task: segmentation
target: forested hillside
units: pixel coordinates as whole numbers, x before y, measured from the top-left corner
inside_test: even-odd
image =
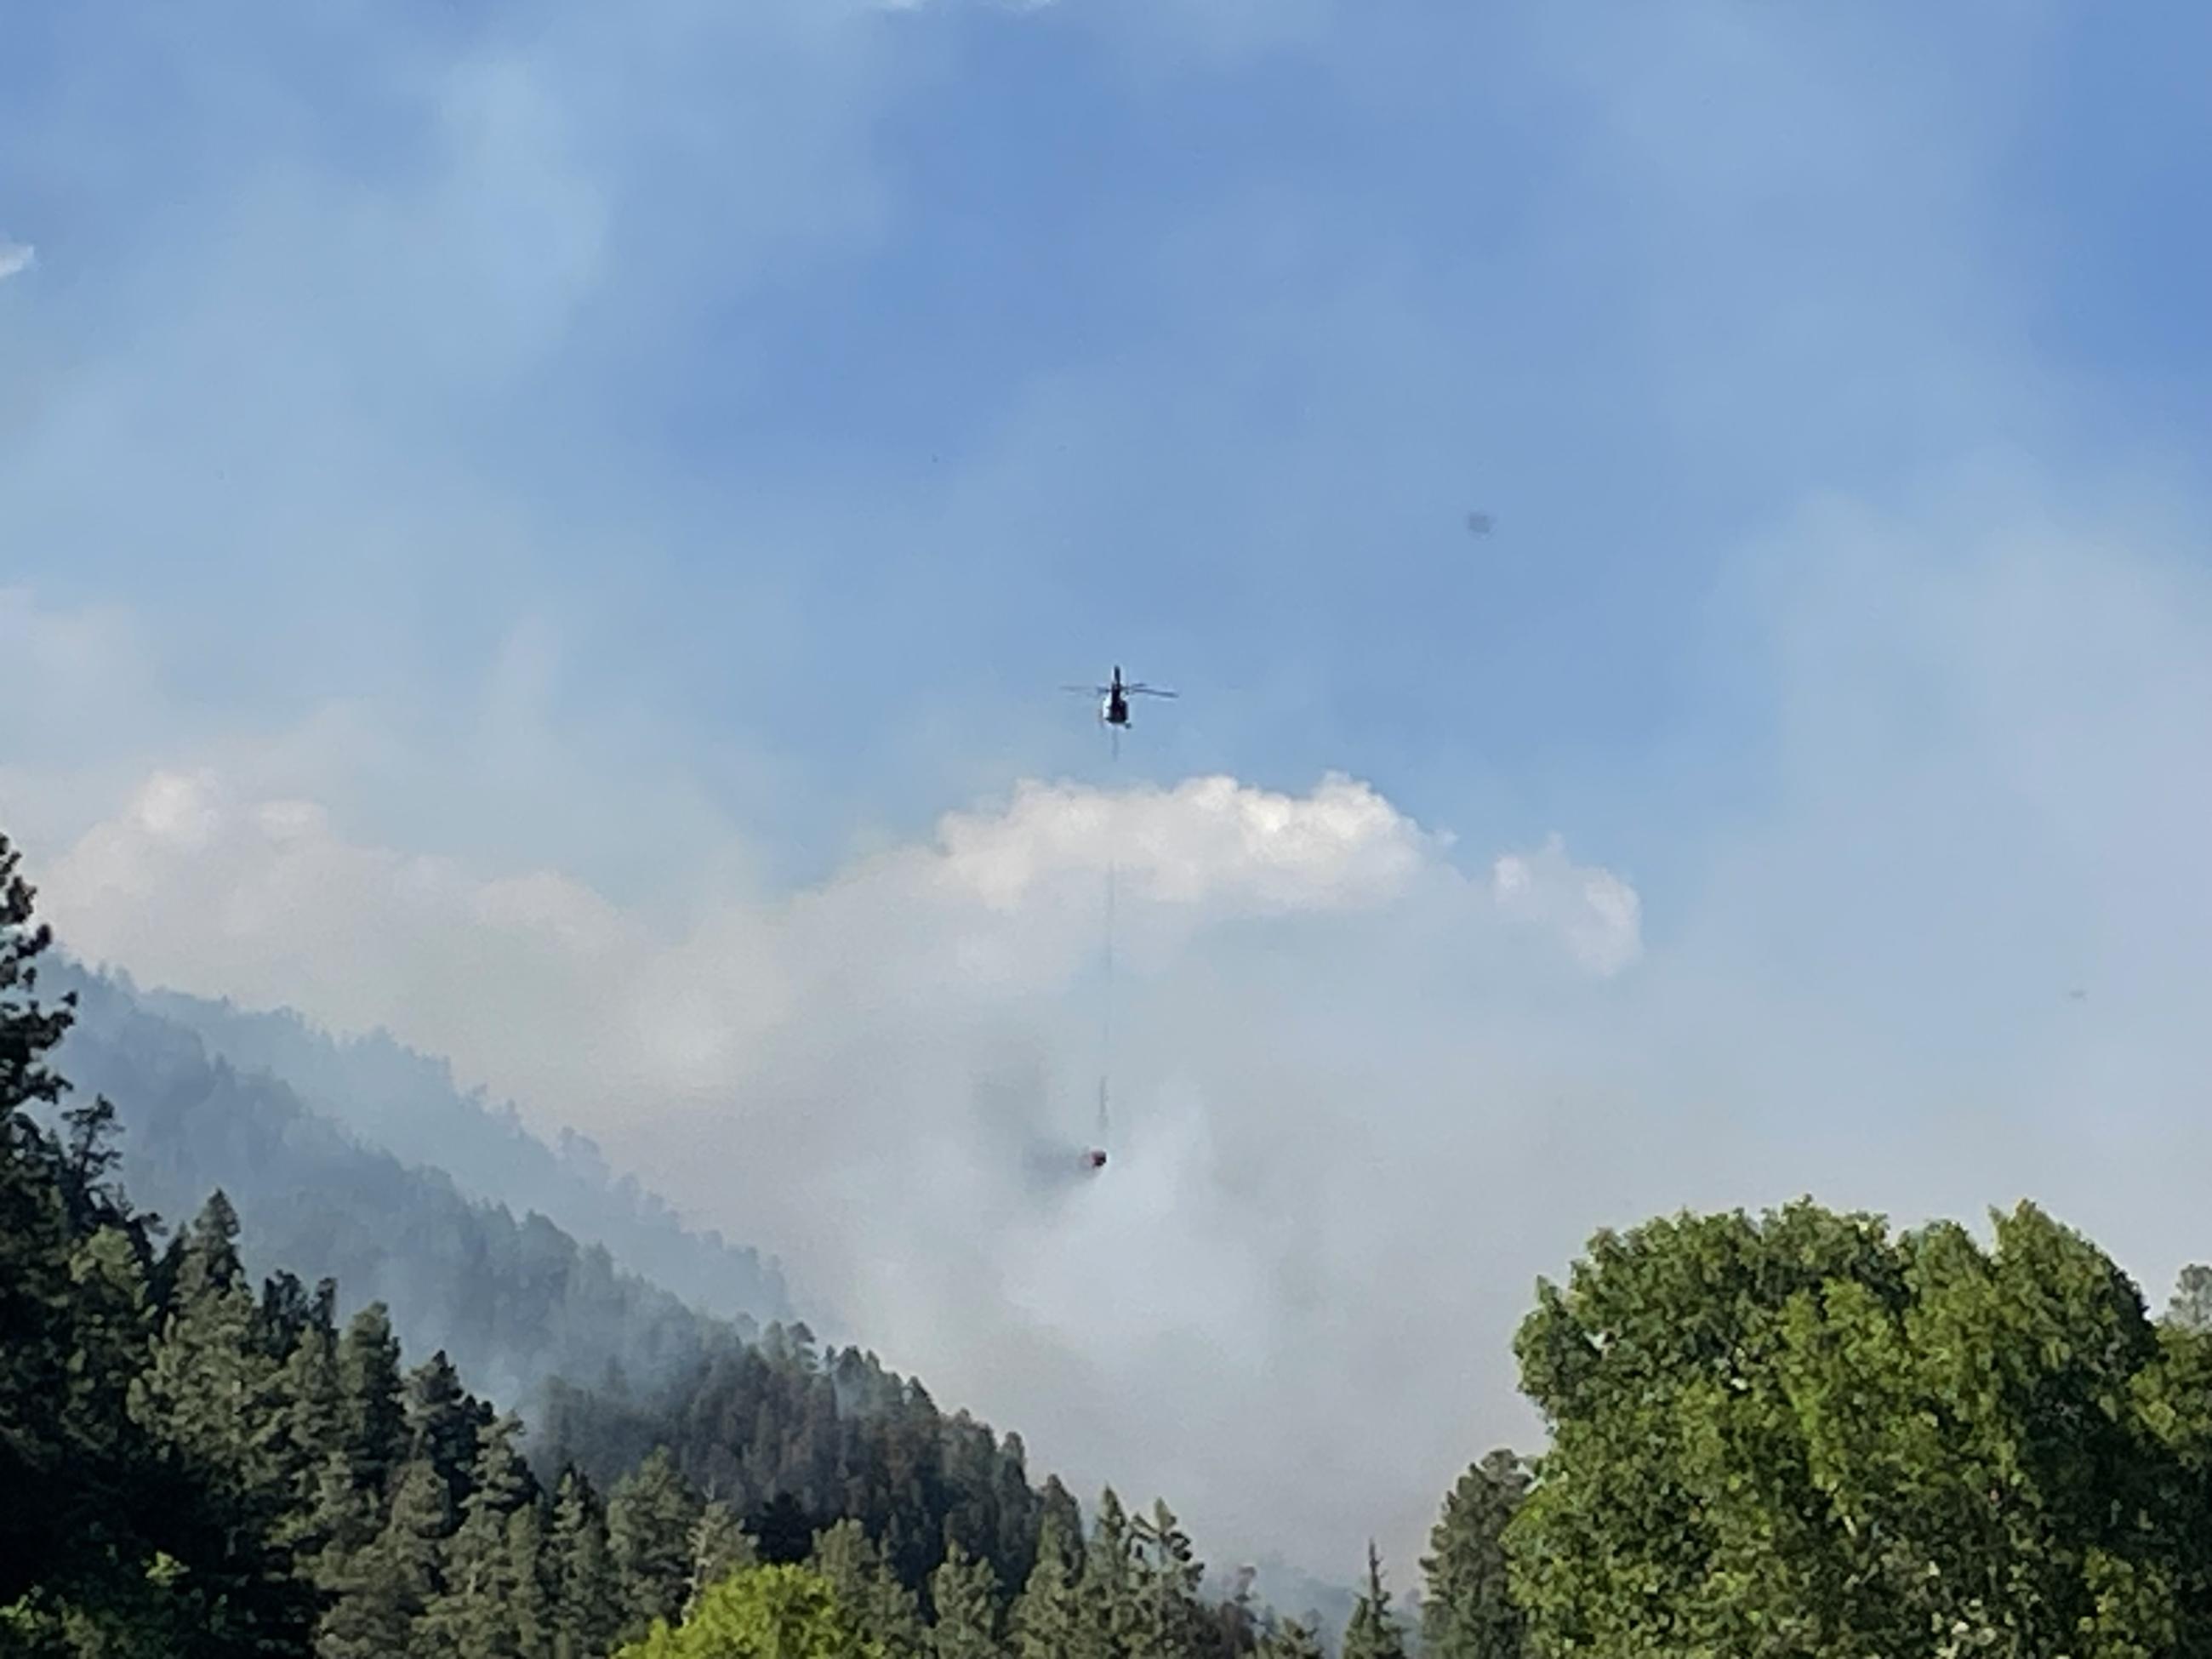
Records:
[[[189,1218],[219,1188],[237,1206],[240,1255],[257,1274],[288,1269],[310,1282],[331,1277],[356,1302],[383,1301],[410,1351],[446,1351],[479,1389],[518,1407],[554,1376],[591,1385],[641,1382],[680,1373],[756,1328],[705,1318],[665,1290],[621,1268],[603,1244],[582,1244],[549,1219],[467,1196],[441,1169],[410,1164],[348,1133],[271,1075],[237,1069],[182,1025],[141,1008],[125,987],[102,977],[63,975],[50,980],[56,991],[76,994],[78,1018],[58,1051],[57,1063],[86,1095],[105,1094],[116,1106],[121,1176],[137,1203],[166,1218]]]
[[[1057,1482],[1030,1486],[1018,1441],[936,1410],[923,1390],[854,1351],[819,1356],[803,1328],[771,1327],[758,1346],[713,1358],[682,1396],[715,1408],[678,1422],[564,1388],[556,1430],[532,1468],[520,1421],[472,1393],[446,1352],[409,1364],[380,1303],[342,1319],[339,1285],[272,1271],[255,1291],[241,1255],[238,1212],[218,1191],[173,1236],[135,1205],[118,1176],[118,1112],[51,1065],[76,1016],[71,998],[42,999],[36,962],[48,945],[7,841],[0,837],[0,1652],[47,1656],[309,1655],[323,1659],[587,1659],[641,1638],[652,1652],[761,1653],[748,1620],[807,1617],[830,1653],[883,1656],[1099,1653],[1201,1656],[1314,1650],[1310,1635],[1201,1593],[1203,1570],[1164,1504],[1130,1516],[1109,1490],[1090,1526]],[[174,1071],[221,1071],[196,1051],[168,1054]],[[668,1440],[705,1470],[705,1484],[687,1479]]]
[[[244,1073],[267,1073],[285,1085],[308,1107],[406,1164],[441,1170],[469,1195],[502,1205],[519,1217],[537,1211],[580,1242],[604,1245],[618,1263],[710,1315],[764,1323],[795,1316],[779,1265],[713,1232],[693,1232],[654,1194],[628,1176],[614,1177],[595,1143],[567,1131],[550,1146],[527,1131],[512,1104],[495,1109],[483,1091],[459,1089],[447,1062],[407,1048],[384,1030],[342,1039],[312,1026],[295,1011],[253,1012],[228,1002],[135,985],[123,969],[92,975],[72,963],[52,973],[55,990],[78,989],[82,1016],[70,1042],[80,1045],[105,1033],[112,1012],[132,1008],[195,1033],[210,1053]]]

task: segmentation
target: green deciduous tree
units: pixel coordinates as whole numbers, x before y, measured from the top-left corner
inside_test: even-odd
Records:
[[[1668,1651],[1832,1654],[1982,1651],[2014,1658],[2152,1650],[2179,1630],[2183,1652],[2205,1639],[2206,1415],[2197,1377],[2203,1338],[2153,1327],[2136,1290],[2102,1254],[2028,1205],[1997,1218],[1992,1252],[1948,1222],[1893,1240],[1874,1218],[1835,1215],[1805,1202],[1755,1221],[1741,1214],[1657,1221],[1626,1236],[1600,1234],[1564,1289],[1547,1285],[1517,1340],[1525,1388],[1551,1420],[1554,1445],[1505,1534],[1515,1593],[1539,1645],[1604,1658]]]
[[[616,1659],[884,1659],[880,1648],[864,1632],[855,1614],[841,1604],[833,1588],[821,1576],[803,1566],[784,1564],[741,1569],[709,1591],[690,1617],[678,1626],[659,1620],[642,1639],[621,1650]]]

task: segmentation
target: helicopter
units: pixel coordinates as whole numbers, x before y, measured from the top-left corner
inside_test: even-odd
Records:
[[[1146,695],[1170,698],[1177,696],[1176,692],[1137,683],[1124,683],[1120,666],[1115,665],[1109,684],[1097,686],[1068,685],[1061,687],[1064,690],[1103,697],[1099,716],[1103,724],[1126,729],[1132,725],[1127,699],[1132,695]]]

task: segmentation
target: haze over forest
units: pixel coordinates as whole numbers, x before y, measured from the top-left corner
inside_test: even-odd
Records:
[[[56,1065],[121,1114],[124,1179],[179,1224],[222,1185],[255,1271],[333,1272],[346,1309],[382,1297],[410,1356],[447,1348],[467,1387],[529,1414],[553,1382],[660,1381],[794,1319],[994,1425],[1079,1494],[1166,1495],[1206,1558],[1355,1589],[1371,1539],[1409,1591],[1446,1490],[1489,1450],[1546,1443],[1516,1332],[1601,1229],[1791,1200],[1975,1228],[2025,1200],[2098,1242],[2154,1303],[2203,1256],[2212,885],[2199,854],[2212,750],[2212,337],[2209,115],[2195,82],[2212,26],[2201,8],[1601,6],[1590,11],[1330,0],[781,0],[552,4],[434,9],[36,11],[0,26],[0,808],[84,1009]],[[1174,690],[1109,747],[1082,685],[1115,665]],[[1107,1167],[1083,1170],[1108,1070]],[[376,1213],[436,1222],[378,1241]]]

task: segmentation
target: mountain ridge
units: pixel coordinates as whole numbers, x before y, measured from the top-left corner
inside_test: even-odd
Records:
[[[42,976],[41,992],[77,994],[76,1018],[57,1056],[80,1098],[105,1095],[116,1108],[121,1172],[137,1202],[177,1225],[198,1212],[211,1191],[224,1191],[243,1218],[239,1252],[252,1271],[336,1280],[350,1307],[384,1302],[405,1347],[417,1352],[445,1352],[490,1397],[520,1409],[534,1403],[551,1379],[619,1389],[671,1376],[756,1338],[763,1321],[705,1312],[618,1259],[603,1240],[580,1238],[545,1214],[472,1194],[440,1165],[408,1161],[310,1102],[274,1072],[242,1069],[186,1025],[147,1007],[127,982],[56,957]]]

